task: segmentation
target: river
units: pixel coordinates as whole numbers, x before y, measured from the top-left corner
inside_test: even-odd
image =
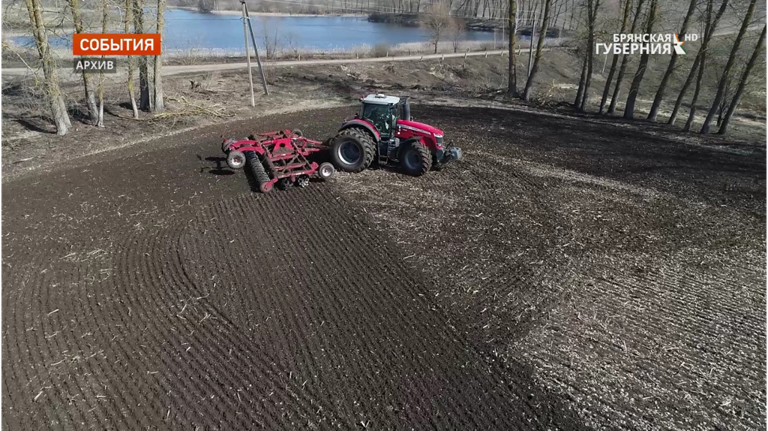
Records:
[[[264,45],[265,33],[269,35],[267,39],[272,40],[276,37],[280,46],[284,49],[298,48],[330,51],[345,50],[362,45],[373,46],[382,42],[392,46],[404,43],[430,41],[429,33],[423,27],[407,27],[395,24],[369,22],[366,17],[334,16],[267,16],[251,15],[258,44]],[[164,49],[168,51],[198,49],[212,49],[230,51],[242,51],[244,44],[242,20],[238,15],[226,14],[204,14],[182,9],[172,9],[165,12],[166,27],[164,34]],[[494,41],[494,32],[466,31],[460,39],[468,41]],[[50,38],[52,46],[62,48],[71,46],[71,36]],[[11,38],[18,45],[29,45],[33,43],[31,37],[19,36]],[[499,47],[503,46],[499,39]]]

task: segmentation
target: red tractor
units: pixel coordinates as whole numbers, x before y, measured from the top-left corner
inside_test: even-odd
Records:
[[[344,122],[336,136],[329,141],[331,161],[338,169],[347,172],[359,172],[367,168],[375,161],[381,166],[387,165],[390,161],[395,161],[408,175],[419,176],[425,174],[432,168],[438,169],[447,163],[461,158],[461,149],[445,145],[443,131],[427,124],[411,121],[409,100],[380,94],[362,97],[362,115],[356,113],[355,118]]]

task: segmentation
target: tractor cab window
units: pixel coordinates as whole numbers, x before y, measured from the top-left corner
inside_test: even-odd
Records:
[[[393,122],[396,120],[396,106],[377,104],[366,104],[363,111],[362,118],[366,119],[372,123],[383,136],[388,136],[392,134],[392,130],[394,126]]]

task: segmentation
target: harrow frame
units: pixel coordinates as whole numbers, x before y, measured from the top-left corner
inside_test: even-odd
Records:
[[[227,164],[232,169],[241,169],[249,165],[262,193],[268,193],[276,185],[283,188],[293,185],[304,187],[309,184],[310,177],[316,175],[324,179],[331,177],[335,170],[332,164],[325,162],[321,164],[309,160],[313,154],[327,151],[328,147],[325,143],[305,138],[299,130],[283,130],[281,131],[254,134],[245,139],[239,140],[222,137],[222,150],[227,156]]]

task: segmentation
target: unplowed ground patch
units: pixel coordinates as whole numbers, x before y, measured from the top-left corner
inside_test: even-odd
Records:
[[[462,324],[468,339],[489,356],[533,364],[537,383],[568,399],[589,426],[634,429],[765,429],[765,149],[734,151],[688,145],[629,126],[608,126],[593,122],[504,111],[422,107],[416,111],[420,120],[446,129],[446,136],[464,149],[465,159],[442,171],[415,180],[385,169],[341,178],[337,184],[409,253],[413,264],[434,278],[436,301]]]

